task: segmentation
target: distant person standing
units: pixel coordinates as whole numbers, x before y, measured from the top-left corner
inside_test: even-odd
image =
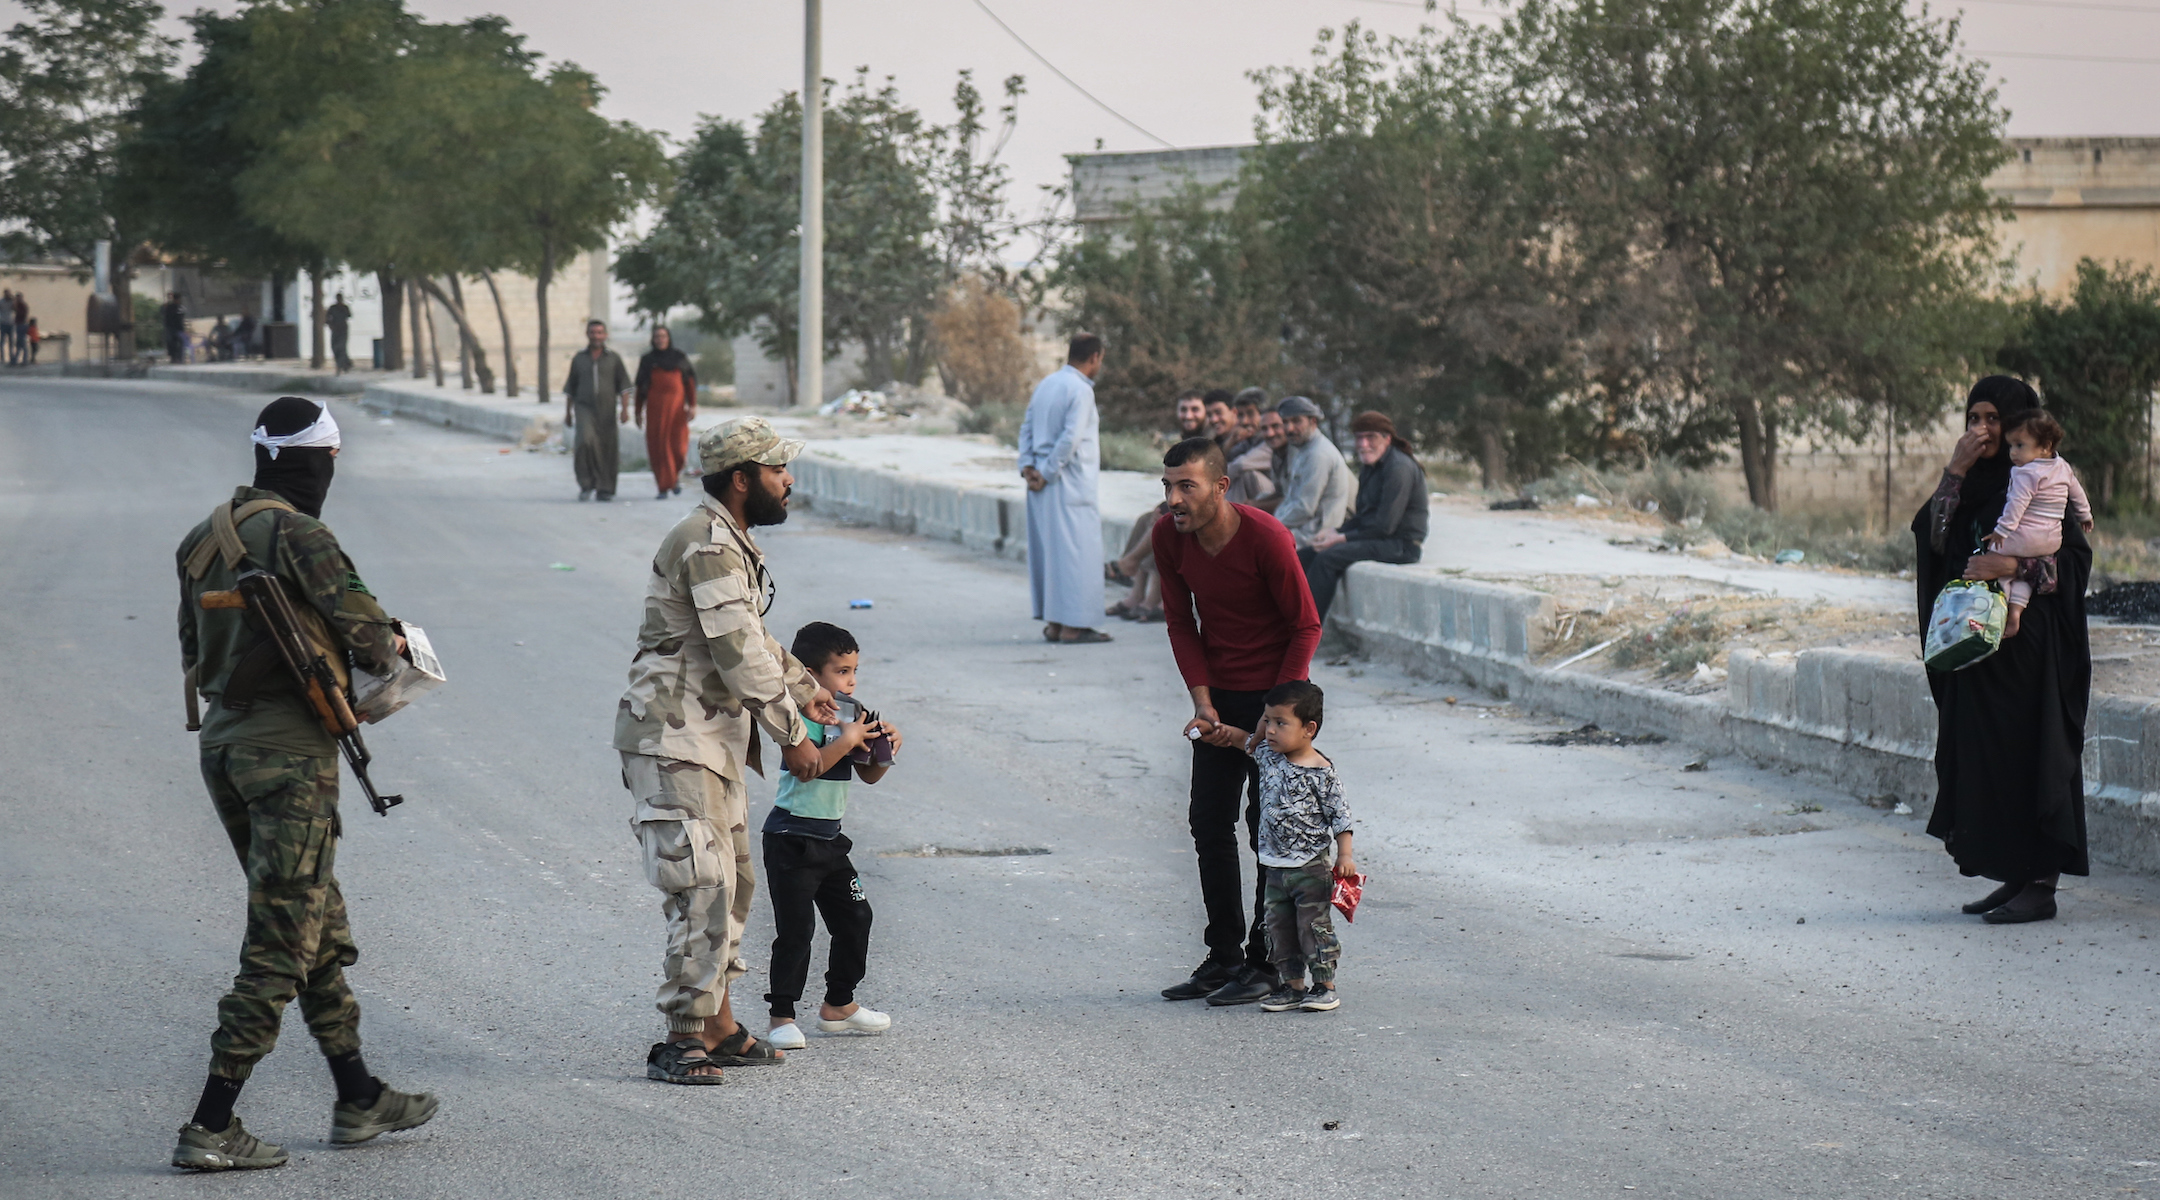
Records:
[[[252,311],[243,309],[243,313],[232,334],[232,341],[235,352],[241,360],[253,359],[259,352],[258,341],[259,323]]]
[[[1092,387],[1105,355],[1101,337],[1081,332],[1070,339],[1067,364],[1043,380],[1031,396],[1019,433],[1018,463],[1027,487],[1028,558],[1033,616],[1045,621],[1044,638],[1058,643],[1099,643],[1113,640],[1094,626],[1101,620],[1104,560],[1098,495],[1099,419]]]
[[[12,361],[19,365],[28,361],[29,355],[28,350],[30,319],[30,312],[25,293],[17,292],[14,297],[13,308],[13,356]]]
[[[161,327],[164,337],[169,361],[176,364],[186,361],[186,315],[184,306],[177,292],[169,292],[167,301],[159,309]]]
[[[1260,727],[1264,697],[1279,684],[1306,679],[1321,628],[1289,535],[1275,519],[1255,508],[1228,502],[1226,466],[1219,444],[1205,437],[1175,444],[1164,456],[1163,484],[1170,513],[1153,527],[1153,538],[1170,644],[1194,709],[1182,732],[1193,744],[1188,820],[1195,847],[1205,912],[1207,957],[1189,979],[1162,991],[1169,1001],[1206,997],[1212,1006],[1252,1003],[1269,995],[1278,985],[1263,924],[1265,871],[1256,865],[1249,918],[1238,845],[1240,807],[1248,846],[1258,849],[1260,805],[1257,770],[1242,745],[1247,733]]]
[[[16,345],[13,320],[12,318],[15,294],[11,289],[0,289],[0,358],[10,363],[14,362]]]
[[[1319,428],[1322,413],[1313,401],[1300,395],[1286,398],[1276,407],[1285,427],[1289,448],[1288,466],[1281,482],[1282,498],[1273,515],[1290,531],[1300,549],[1308,547],[1319,534],[1339,527],[1348,511],[1351,497],[1351,475],[1339,449]]]
[[[1351,564],[1362,561],[1404,564],[1419,562],[1428,528],[1428,486],[1423,470],[1410,453],[1408,444],[1396,434],[1391,418],[1375,410],[1354,417],[1351,426],[1361,467],[1354,514],[1336,530],[1323,531],[1299,555],[1321,619],[1325,618],[1340,580]]]
[[[642,356],[635,380],[635,421],[645,432],[648,456],[658,489],[657,500],[681,494],[679,478],[687,456],[691,421],[696,417],[697,382],[694,368],[686,354],[672,345],[671,331],[665,326],[655,326],[649,351]]]
[[[349,351],[349,330],[352,313],[342,292],[335,294],[335,301],[325,312],[325,322],[329,329],[336,372],[341,375],[353,369]]]
[[[607,327],[603,321],[587,321],[588,346],[573,359],[565,384],[566,404],[564,426],[574,432],[573,466],[580,491],[578,500],[612,501],[615,493],[619,468],[619,425],[628,421],[633,380],[618,354],[607,348]]]

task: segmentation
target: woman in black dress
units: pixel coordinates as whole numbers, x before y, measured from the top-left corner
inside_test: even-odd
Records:
[[[2026,560],[1978,552],[1980,538],[1993,528],[2004,506],[2011,467],[2000,432],[2005,418],[2039,403],[2030,385],[2005,375],[1980,379],[1967,398],[1966,427],[1934,496],[1915,518],[1919,612],[1923,634],[1937,593],[1954,578],[1997,580],[2018,576],[2035,586],[2019,632],[1992,655],[1961,671],[1927,673],[1940,719],[1935,765],[1939,791],[1926,831],[1942,840],[1962,874],[1998,880],[2004,886],[1963,908],[1996,925],[2054,918],[2059,874],[2089,874],[2081,762],[2091,671],[2084,599],[2092,552],[2076,520],[2066,516],[2061,550],[2055,555]]]

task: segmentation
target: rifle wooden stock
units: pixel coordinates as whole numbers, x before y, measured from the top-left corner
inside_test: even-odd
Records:
[[[275,576],[260,570],[250,570],[239,575],[237,592],[279,654],[309,708],[335,740],[378,815],[387,815],[388,808],[404,802],[401,795],[378,796],[366,770],[372,758],[359,733],[358,721],[339,682],[322,652],[309,641],[281,582]]]
[[[244,597],[236,590],[228,591],[211,591],[202,593],[199,598],[201,608],[206,610],[221,609],[243,609],[247,607]]]

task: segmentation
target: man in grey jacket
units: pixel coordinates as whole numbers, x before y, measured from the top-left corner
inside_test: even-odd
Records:
[[[1323,622],[1341,577],[1353,563],[1367,561],[1403,564],[1419,562],[1429,525],[1427,480],[1421,468],[1385,413],[1364,411],[1350,423],[1361,465],[1355,511],[1339,528],[1322,532],[1298,554],[1316,605]]]
[[[1350,473],[1339,449],[1318,430],[1322,413],[1313,401],[1300,395],[1285,398],[1276,408],[1285,425],[1289,446],[1288,464],[1279,484],[1283,498],[1273,514],[1290,532],[1301,551],[1313,545],[1315,537],[1338,528],[1349,510],[1351,491]]]

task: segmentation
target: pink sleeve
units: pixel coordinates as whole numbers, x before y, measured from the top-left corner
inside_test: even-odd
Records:
[[[2064,472],[2067,477],[2069,497],[2068,514],[2082,525],[2092,520],[2092,507],[2074,469],[2065,464]]]
[[[2035,479],[2038,472],[2028,467],[2013,468],[2003,511],[1994,529],[1995,534],[2005,536],[2015,531],[2031,502],[2035,489]]]

